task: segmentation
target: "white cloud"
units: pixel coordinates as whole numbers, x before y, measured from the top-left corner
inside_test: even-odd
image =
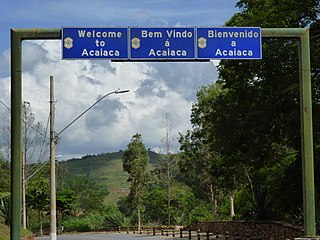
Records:
[[[71,61],[61,60],[61,41],[53,40],[23,41],[23,100],[29,101],[37,119],[46,124],[49,113],[49,76],[53,75],[55,80],[56,117],[55,124],[56,133],[60,131],[77,116],[106,93],[119,89],[130,89],[129,93],[109,96],[98,104],[66,130],[61,136],[61,140],[57,147],[57,154],[64,154],[63,158],[111,151],[125,148],[135,133],[141,133],[144,141],[148,148],[160,150],[161,118],[165,112],[169,112],[173,118],[174,132],[176,136],[190,127],[190,113],[192,102],[196,97],[196,92],[201,86],[216,80],[217,76],[215,67],[210,63],[147,63],[139,62],[129,63],[113,62],[101,60],[92,61],[86,60],[77,60]],[[10,33],[9,28],[59,28],[63,26],[95,27],[134,26],[222,26],[225,21],[234,14],[236,0],[217,0],[213,1],[203,0],[196,1],[168,0],[135,1],[113,0],[97,0],[89,3],[85,0],[77,1],[76,8],[73,1],[45,1],[40,4],[36,1],[21,1],[18,9],[15,1],[3,0],[2,9],[0,40],[0,100],[10,107]],[[6,108],[1,104],[0,109],[0,124],[7,123],[10,116]]]
[[[55,76],[55,97],[56,101],[55,114],[55,128],[57,134],[74,119],[102,96],[117,89],[130,89],[129,93],[108,96],[96,105],[61,134],[61,138],[57,147],[57,154],[68,155],[79,155],[94,154],[125,149],[131,138],[136,133],[141,133],[146,147],[153,149],[161,149],[161,121],[165,112],[171,113],[174,127],[173,134],[178,138],[178,132],[184,132],[190,128],[190,114],[192,102],[199,87],[215,80],[216,76],[215,70],[210,63],[156,63],[130,62],[113,62],[101,60],[90,61],[86,60],[60,60],[60,41],[33,41],[24,45],[23,84],[23,100],[29,101],[37,119],[45,125],[48,119],[49,111],[49,75]],[[9,98],[10,86],[9,78],[2,78],[0,84],[1,95]],[[174,146],[178,149],[177,141]]]
[[[10,72],[10,64],[9,66],[10,58],[10,53],[9,49],[7,49],[3,51],[0,57],[0,76],[8,76]]]

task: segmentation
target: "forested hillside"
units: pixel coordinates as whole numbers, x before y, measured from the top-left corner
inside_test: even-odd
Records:
[[[105,186],[109,193],[106,198],[106,201],[110,204],[115,204],[119,197],[128,195],[130,185],[127,181],[128,177],[127,173],[123,171],[122,162],[123,151],[118,151],[120,152],[106,153],[95,155],[87,155],[79,159],[72,159],[61,162],[58,163],[58,175],[57,180],[62,186],[66,180],[70,179],[74,176],[85,176],[100,183]],[[162,156],[161,155],[151,151],[147,151],[150,157],[149,168],[154,168],[155,164],[159,163]]]

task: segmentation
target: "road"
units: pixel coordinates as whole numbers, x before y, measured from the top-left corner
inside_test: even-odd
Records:
[[[134,234],[118,233],[83,233],[81,234],[65,234],[57,235],[57,239],[60,240],[101,240],[99,239],[108,240],[170,240],[175,238],[164,236],[159,236]],[[39,240],[48,240],[51,238],[48,236],[44,236],[42,237],[37,237],[34,239]]]

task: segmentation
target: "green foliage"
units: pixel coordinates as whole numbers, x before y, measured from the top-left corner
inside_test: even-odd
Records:
[[[187,187],[180,184],[173,187],[172,191],[171,212],[171,224],[179,224],[188,225],[195,221],[202,221],[212,220],[213,216],[211,212],[210,204],[206,204],[206,203],[196,198],[194,194],[190,191],[191,190]],[[167,193],[167,189],[163,187],[159,186],[155,186],[152,188],[148,189],[148,194],[146,195],[144,200],[145,204],[145,212],[143,213],[143,217],[144,221],[150,224],[154,224],[159,225],[167,224],[168,218],[168,207],[167,202],[168,198]]]
[[[3,219],[5,224],[9,226],[10,226],[11,219],[10,204],[11,199],[10,197],[10,193],[3,193],[1,194],[0,195],[0,218],[2,218]]]
[[[237,189],[237,196],[241,201],[236,200],[238,215],[247,218],[262,220],[273,219],[289,220],[299,213],[302,201],[301,197],[301,163],[297,160],[301,158],[299,83],[298,40],[292,39],[285,39],[263,39],[263,59],[258,61],[237,61],[225,60],[220,62],[219,69],[219,79],[217,83],[201,88],[197,94],[197,102],[193,105],[191,120],[193,130],[185,135],[180,136],[182,155],[181,169],[189,183],[194,183],[194,189],[198,189],[199,196],[203,193],[206,185],[197,183],[200,177],[196,173],[206,173],[212,184],[228,193],[228,190]],[[320,28],[318,17],[320,10],[319,0],[308,0],[304,2],[293,0],[278,1],[274,0],[253,1],[249,0],[240,0],[237,5],[240,9],[240,13],[236,14],[227,22],[227,26],[296,27],[311,27],[311,47],[314,51],[312,55],[312,74],[314,83],[319,82],[319,47],[320,41],[318,35]],[[313,84],[314,102],[313,112],[318,120],[320,112],[319,84]],[[315,146],[319,146],[320,127],[316,125],[314,130]],[[319,168],[319,158],[315,157],[315,169]],[[208,171],[202,171],[206,164]],[[319,177],[316,170],[316,182]]]
[[[91,213],[85,216],[79,217],[71,217],[68,219],[61,222],[62,226],[64,226],[65,231],[77,231],[79,232],[94,231],[109,230],[118,228],[119,226],[123,226],[124,221],[124,217],[116,208],[112,207],[107,207],[100,212],[98,213]]]
[[[212,221],[214,218],[214,214],[213,216],[210,204],[205,203],[205,202],[197,200],[198,203],[191,211],[189,224],[194,222],[207,221]]]
[[[128,147],[125,151],[122,159],[123,161],[123,167],[124,171],[128,172],[130,178],[127,180],[132,182],[142,176],[146,169],[147,164],[149,160],[148,152],[147,151],[142,141],[142,136],[139,134],[135,134],[132,138],[130,144],[129,142]]]
[[[56,194],[56,200],[57,216],[60,221],[73,214],[76,208],[76,204],[77,196],[73,190],[66,188],[67,189],[58,190]]]
[[[164,188],[155,188],[153,189],[149,189],[147,195],[144,200],[146,209],[144,215],[144,219],[146,222],[159,224],[163,224],[167,223],[168,208],[167,203],[167,190]]]
[[[93,222],[91,221],[93,220],[88,217],[82,217],[84,218],[77,217],[73,217],[66,220],[61,222],[63,223],[61,223],[64,227],[65,231],[70,232],[68,231],[72,231],[85,232],[92,231],[96,228],[93,226],[97,224],[97,222]]]
[[[0,240],[10,240],[10,227],[7,225],[3,225],[0,221]],[[21,236],[24,237],[28,236],[32,236],[32,232],[31,232],[28,230],[21,229]]]
[[[197,206],[197,202],[195,196],[192,192],[186,191],[182,191],[179,189],[176,190],[178,191],[175,195],[175,197],[172,202],[173,222],[173,223],[178,224],[190,224],[191,222],[192,215],[191,214],[192,210]]]
[[[145,192],[147,184],[149,178],[149,174],[147,171],[147,165],[149,161],[149,156],[144,144],[143,143],[141,134],[135,134],[132,138],[130,144],[129,142],[128,147],[125,151],[122,159],[123,161],[123,170],[128,172],[129,176],[128,181],[131,182],[131,186],[129,196],[131,197],[128,199],[132,200],[138,211],[138,218],[140,217],[140,211],[143,210],[143,196]],[[138,219],[139,224],[140,224],[140,219]]]
[[[32,238],[34,236],[33,232],[27,229],[21,229],[21,235],[23,238],[27,237],[25,238],[29,237]]]
[[[10,165],[8,161],[4,160],[0,153],[0,193],[3,192],[9,192],[10,190]]]
[[[50,199],[49,180],[45,178],[41,177],[37,178],[35,178],[31,181],[27,187],[26,194],[26,200],[27,206],[31,207],[34,210],[38,212],[39,226],[40,232],[41,232],[43,224],[43,218],[44,212],[45,212],[49,211],[50,205]]]
[[[193,190],[196,196],[211,204],[212,213],[216,219],[219,211],[216,201],[220,203],[219,192],[223,189],[231,190],[241,183],[241,178],[238,176],[242,176],[241,170],[242,166],[239,162],[233,160],[238,158],[237,153],[227,155],[223,152],[226,147],[218,145],[219,137],[213,133],[218,126],[220,119],[224,116],[219,112],[222,103],[220,98],[224,98],[228,93],[228,89],[224,89],[221,84],[215,83],[201,88],[197,93],[197,102],[193,104],[192,108],[191,121],[193,127],[193,131],[188,131],[185,135],[181,134],[179,139],[181,152],[179,165],[182,178]],[[230,138],[229,143],[233,140]],[[227,132],[228,128],[224,130]],[[212,120],[216,118],[218,120]]]
[[[125,221],[125,219],[123,215],[119,210],[115,208],[111,208],[104,216],[104,224],[105,228],[109,229],[111,228],[115,228],[123,225]]]
[[[246,167],[247,174],[251,181],[251,186],[246,189],[250,191],[254,217],[268,219],[275,217],[285,220],[289,220],[298,213],[302,203],[301,194],[301,163],[295,160],[300,159],[300,123],[299,82],[297,42],[292,39],[263,39],[263,60],[251,62],[247,61],[223,61],[219,67],[221,82],[224,88],[228,88],[230,93],[225,106],[232,106],[226,109],[228,113],[233,113],[232,118],[225,119],[225,126],[231,127],[231,131],[235,131],[236,126],[241,126],[242,130],[238,131],[237,136],[233,137],[234,145],[228,144],[227,139],[233,136],[227,131],[224,138],[223,144],[230,154],[233,148],[238,150],[245,158],[239,159]],[[318,14],[320,9],[319,0],[308,0],[303,2],[295,0],[287,0],[279,2],[274,0],[267,0],[263,1],[239,1],[241,12],[233,17],[226,25],[233,26],[292,27],[306,27],[311,26],[311,36],[315,29],[319,30]],[[319,85],[313,84],[313,90],[315,94],[313,110],[315,116],[319,116],[318,92]],[[311,60],[313,81],[318,81],[319,63]],[[314,48],[319,43],[319,39],[311,37],[311,44]],[[319,127],[314,128],[314,135],[318,137]],[[274,216],[273,208],[277,209],[277,216]],[[311,58],[318,58],[315,51]],[[229,126],[230,120],[235,124]],[[319,138],[315,138],[316,143]]]
[[[118,200],[117,205],[120,212],[127,217],[128,217],[133,214],[134,208],[132,201],[131,202],[128,198],[130,197],[126,196],[128,197],[122,197]]]
[[[29,206],[35,210],[39,211],[40,212],[49,210],[50,200],[49,180],[45,178],[34,178],[29,184],[27,188],[26,201],[28,206]]]
[[[248,0],[240,0],[237,4],[241,11],[240,13],[233,16],[229,22],[234,24],[237,26],[247,26],[276,27],[304,27],[316,20],[318,16],[319,12],[319,0],[307,0],[303,1],[291,0],[281,0],[283,1],[271,0],[256,1]]]
[[[39,229],[43,225],[49,225],[49,218],[44,214],[49,212],[50,204],[50,195],[49,180],[45,178],[41,177],[37,177],[32,179],[32,180],[28,185],[26,199],[28,207],[30,207],[29,212],[29,226],[33,229]],[[66,188],[62,190],[58,189],[56,193],[56,205],[57,217],[58,225],[64,219],[74,214],[76,205],[76,201],[77,197],[75,193],[71,190]],[[37,213],[39,221],[37,221],[35,213]],[[31,210],[32,208],[35,212]]]
[[[108,192],[106,188],[100,183],[90,178],[83,176],[74,176],[66,182],[65,186],[71,191],[67,192],[70,197],[75,193],[77,197],[75,200],[77,207],[81,210],[88,212],[92,211],[99,210],[103,207],[104,199]],[[70,204],[72,205],[75,203],[71,202]]]
[[[124,151],[119,152],[103,153],[96,155],[89,155],[85,156],[80,159],[73,159],[61,162],[58,163],[57,179],[57,183],[58,189],[67,187],[67,184],[70,178],[74,176],[86,176],[91,179],[97,181],[102,185],[108,189],[109,193],[105,198],[105,201],[109,204],[115,204],[122,197],[126,196],[131,184],[127,180],[129,175],[125,172],[123,170],[122,158]],[[148,165],[148,169],[154,168],[154,164],[158,163],[163,156],[154,152],[148,151],[148,154],[150,158],[150,161]]]

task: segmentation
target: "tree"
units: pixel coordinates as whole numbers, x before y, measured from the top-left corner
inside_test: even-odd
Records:
[[[263,54],[263,60],[254,62],[244,61],[234,62],[228,61],[222,62],[219,68],[221,80],[225,87],[231,89],[229,103],[237,101],[237,106],[229,109],[229,113],[235,112],[238,119],[237,125],[242,126],[244,130],[239,132],[236,144],[241,145],[240,149],[246,158],[243,162],[253,183],[251,188],[255,193],[267,191],[267,195],[275,208],[285,216],[297,213],[301,207],[302,199],[293,196],[301,196],[301,177],[300,118],[298,56],[298,42],[293,39],[264,39]],[[290,27],[310,27],[311,33],[311,48],[317,51],[311,53],[311,63],[314,98],[313,111],[315,120],[319,115],[319,86],[317,82],[319,78],[319,66],[318,57],[319,41],[317,37],[319,29],[319,15],[320,5],[318,0],[308,0],[303,2],[295,0],[287,0],[279,2],[275,0],[259,1],[249,1],[245,0],[237,2],[242,12],[233,16],[226,25],[233,26]],[[279,178],[271,178],[267,171],[274,168],[274,166],[278,166],[277,170],[285,174],[276,174]],[[314,134],[315,146],[318,146],[319,127],[315,123]],[[230,135],[225,136],[225,142]]]
[[[233,172],[237,182],[241,182],[245,185],[257,214],[255,217],[261,220],[276,218],[288,219],[300,208],[302,198],[297,199],[293,195],[301,195],[301,163],[297,160],[301,158],[300,141],[300,122],[299,83],[298,42],[294,39],[263,39],[263,59],[259,61],[235,61],[225,60],[220,62],[219,69],[219,84],[222,91],[214,98],[214,86],[205,90],[202,98],[198,98],[197,106],[193,111],[198,129],[194,129],[192,136],[199,140],[201,144],[206,144],[212,153],[217,152],[222,158],[220,169],[232,169],[239,170]],[[319,42],[316,32],[320,30],[317,17],[319,13],[319,1],[313,0],[302,1],[292,0],[279,1],[273,0],[264,0],[260,1],[242,0],[237,5],[241,10],[227,22],[227,26],[295,27],[302,27],[311,26],[311,34],[313,38],[310,44],[315,51],[311,58],[319,60]],[[319,85],[314,83],[314,115],[319,117]],[[319,61],[315,61],[312,66],[314,81],[319,81]],[[319,126],[315,127],[314,135],[319,137]],[[230,171],[219,174],[226,177]],[[277,208],[276,216],[272,208]],[[317,138],[314,144],[319,147]]]
[[[23,147],[22,176],[22,197],[23,219],[23,226],[26,230],[27,222],[26,190],[27,182],[39,169],[37,167],[40,165],[34,164],[42,162],[48,159],[48,138],[46,138],[46,132],[43,127],[41,122],[36,121],[35,115],[32,111],[31,104],[28,102],[24,101],[22,108],[22,118],[23,122],[22,127],[22,143]],[[11,159],[10,152],[10,145],[11,139],[10,135],[11,129],[10,125],[2,127],[2,133],[5,145],[4,147],[5,159]],[[5,105],[5,106],[10,112],[10,108]]]
[[[269,39],[263,39],[263,59],[259,61],[228,60],[220,61],[219,68],[219,79],[216,85],[202,88],[197,94],[198,100],[193,106],[191,121],[193,129],[189,136],[182,138],[184,153],[189,159],[194,159],[191,153],[196,153],[199,158],[199,149],[221,157],[218,163],[220,173],[214,175],[231,181],[227,184],[232,186],[232,182],[236,182],[239,192],[250,198],[252,205],[248,211],[253,210],[257,214],[251,217],[262,220],[276,218],[286,220],[299,213],[301,207],[302,199],[293,196],[301,196],[301,169],[300,128],[299,75],[298,48],[299,42],[295,39]],[[319,0],[307,0],[303,2],[296,0],[263,0],[259,1],[249,0],[240,0],[237,4],[241,11],[236,14],[227,22],[227,26],[292,27],[310,27],[311,37],[311,52],[313,91],[313,111],[314,119],[318,119],[320,114],[319,87],[320,67],[319,62],[319,40],[320,22],[318,18],[320,10]],[[315,150],[319,151],[319,125],[315,124],[314,132]],[[192,162],[184,160],[187,166],[199,167],[204,162],[196,161]],[[319,166],[319,158],[315,157],[315,167]]]
[[[167,199],[168,217],[167,224],[170,225],[171,223],[171,202],[173,198],[172,191],[173,180],[177,176],[178,172],[178,160],[177,156],[173,152],[173,144],[174,140],[173,129],[173,123],[170,114],[166,112],[163,117],[162,122],[162,133],[161,142],[163,146],[165,156],[163,160],[158,165],[156,170],[161,181],[163,181],[167,189]]]
[[[104,201],[105,196],[107,196],[109,192],[104,186],[97,181],[87,177],[79,175],[80,176],[75,176],[70,179],[66,181],[66,183],[64,187],[65,191],[58,189],[62,192],[68,196],[73,198],[71,192],[75,192],[77,197],[75,201],[75,204],[79,211],[89,212],[92,211],[97,211],[102,209]],[[74,204],[72,200],[70,204]],[[67,200],[70,201],[70,199]]]
[[[149,222],[155,223],[159,225],[164,224],[166,224],[168,220],[168,212],[167,197],[167,193],[165,188],[160,188],[156,186],[157,187],[151,188],[149,188],[145,197],[145,205],[146,209],[145,214],[145,220]]]
[[[131,184],[129,196],[129,199],[132,199],[134,205],[137,209],[138,217],[138,228],[140,231],[141,225],[141,212],[143,209],[143,197],[146,188],[149,175],[146,168],[149,161],[149,156],[144,144],[143,143],[141,135],[137,133],[132,137],[131,141],[128,145],[127,149],[125,150],[122,158],[123,164],[123,170],[129,174],[128,180]]]
[[[67,216],[71,216],[76,207],[76,204],[77,196],[73,190],[66,188],[61,190],[59,189],[57,192],[56,204],[57,208],[57,214],[58,218],[60,221],[67,217]]]
[[[32,110],[31,104],[25,101],[22,107],[22,135],[23,155],[23,159],[29,164],[37,162],[41,162],[48,159],[49,139],[46,135],[46,130],[41,122],[36,120],[36,117]],[[11,160],[10,152],[11,134],[11,129],[9,121],[8,125],[1,128],[2,136],[4,145],[3,147],[4,159]],[[34,169],[26,169],[26,175],[31,175]],[[11,111],[9,107],[6,106],[9,111]],[[25,167],[28,168],[28,166]]]
[[[50,200],[49,180],[45,178],[40,177],[40,178],[33,179],[30,183],[27,189],[27,191],[26,200],[28,205],[35,210],[38,211],[38,215],[40,224],[40,235],[42,235],[42,231],[43,213],[49,210]]]
[[[0,193],[3,192],[10,192],[10,166],[9,162],[4,159],[0,153]]]
[[[193,137],[191,132],[187,131],[186,135],[180,134],[179,142],[181,143],[180,149],[181,151],[179,164],[180,172],[182,176],[184,181],[190,186],[191,186],[195,194],[200,198],[209,201],[211,204],[213,216],[217,216],[218,208],[218,183],[217,181],[218,175],[214,174],[213,161],[213,156],[205,144],[198,144]]]
[[[216,147],[214,143],[216,140],[215,135],[211,134],[215,126],[217,120],[213,121],[217,116],[214,114],[220,115],[219,110],[222,109],[220,99],[227,94],[228,91],[218,84],[211,84],[200,89],[197,93],[197,102],[193,103],[191,117],[192,131],[188,131],[185,135],[181,134],[179,139],[181,154],[180,169],[189,185],[193,187],[197,195],[203,199],[210,199],[214,217],[218,215],[218,198],[219,192],[225,190],[230,193],[230,213],[231,219],[234,215],[232,200],[236,174],[238,169],[235,163],[231,164],[227,157],[221,153],[221,149]]]

